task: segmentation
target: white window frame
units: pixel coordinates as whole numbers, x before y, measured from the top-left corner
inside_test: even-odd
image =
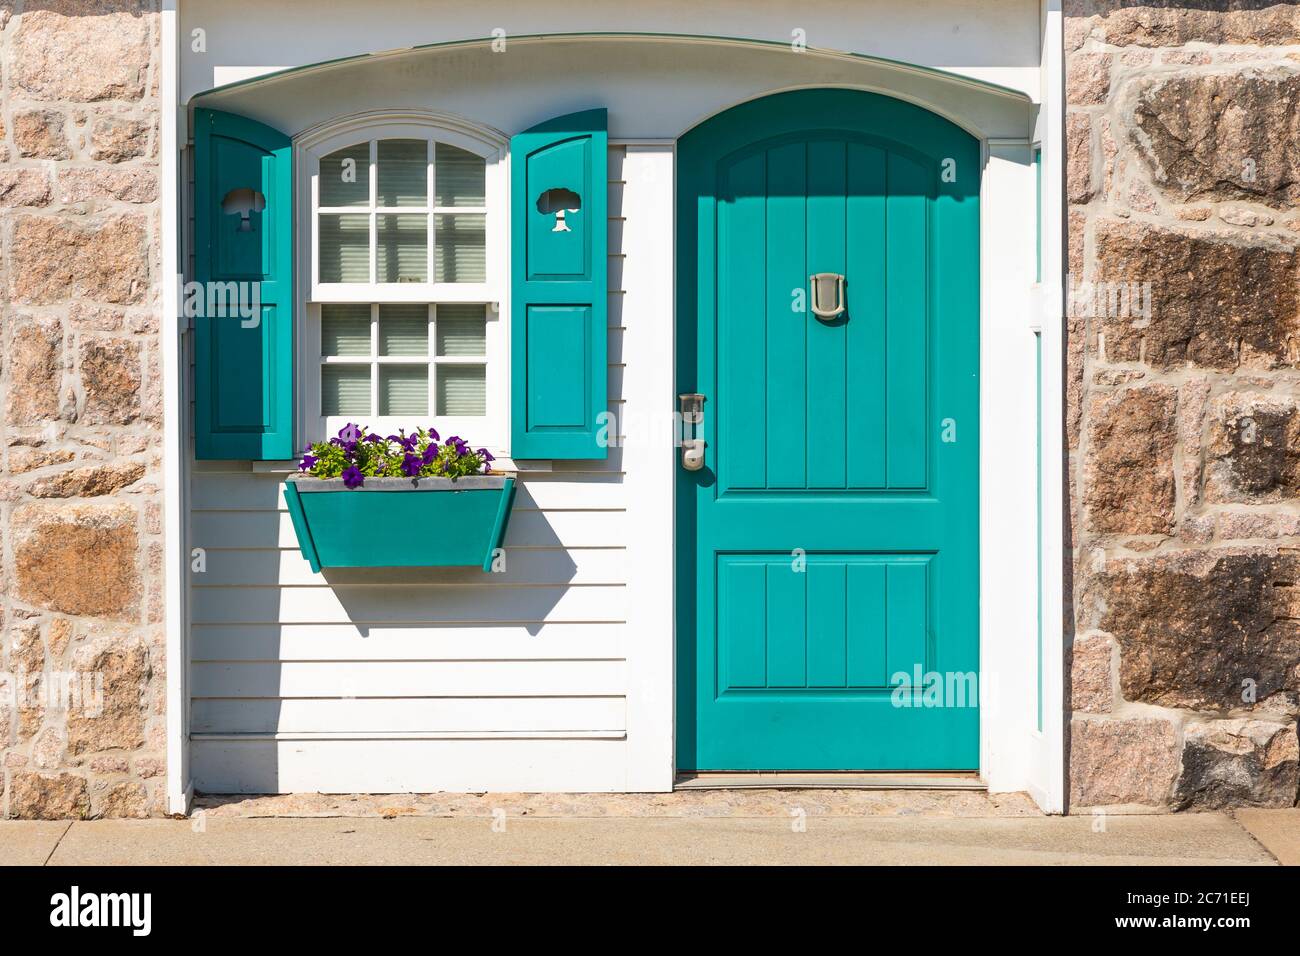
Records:
[[[510,426],[508,136],[454,116],[428,111],[373,111],[339,119],[302,133],[295,138],[296,242],[300,302],[296,362],[300,444],[324,439],[352,420],[384,435],[419,425],[433,425],[444,438],[457,433],[475,447],[487,447],[500,459],[508,455]],[[477,283],[320,283],[318,265],[319,170],[322,158],[349,145],[385,139],[418,139],[451,145],[485,158],[485,281]],[[379,304],[430,304],[429,357],[413,361],[426,365],[485,364],[485,414],[481,416],[437,416],[434,378],[430,375],[429,414],[420,420],[407,416],[383,416],[378,413],[378,368],[384,364],[412,364],[412,358],[379,358],[375,321]],[[371,356],[341,357],[338,363],[371,365],[371,415],[325,416],[322,412],[321,306],[333,302],[371,305]],[[434,317],[437,304],[485,304],[485,355],[481,357],[437,357]],[[444,209],[434,206],[431,162],[428,206],[401,208],[404,213],[429,215],[429,280],[433,280],[434,216]],[[348,211],[371,214],[371,279],[375,279],[374,232],[376,175],[371,168],[371,204]],[[464,213],[479,212],[479,207],[459,207],[444,211]],[[371,163],[377,150],[371,147]]]

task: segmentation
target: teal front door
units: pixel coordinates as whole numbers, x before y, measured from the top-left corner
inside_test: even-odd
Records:
[[[942,770],[978,768],[979,152],[977,141],[947,120],[897,99],[849,90],[805,90],[774,95],[733,108],[689,132],[678,142],[678,391],[704,394],[705,466],[693,472],[677,465],[678,768],[692,770]]]

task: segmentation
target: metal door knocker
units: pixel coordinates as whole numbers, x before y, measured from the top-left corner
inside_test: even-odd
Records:
[[[820,318],[826,319],[835,317],[845,312],[845,275],[833,273],[817,273],[810,276],[812,293],[811,304],[813,313]]]

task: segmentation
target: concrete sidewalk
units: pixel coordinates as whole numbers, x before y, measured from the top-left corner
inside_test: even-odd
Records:
[[[1277,860],[1232,816],[1214,813],[1161,816],[1109,816],[1102,831],[1093,817],[884,817],[787,814],[783,816],[502,816],[440,816],[255,818],[206,814],[191,820],[59,822],[0,822],[0,865],[275,864],[304,865],[391,864],[823,864],[1276,865]],[[1291,834],[1300,817],[1266,817],[1273,829]]]

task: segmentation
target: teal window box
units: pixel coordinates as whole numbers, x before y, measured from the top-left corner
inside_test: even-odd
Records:
[[[488,475],[457,478],[368,478],[359,489],[346,489],[341,479],[289,478],[283,491],[302,554],[316,573],[324,568],[481,566],[485,572],[491,570],[494,551],[502,545],[514,495],[514,478]]]

